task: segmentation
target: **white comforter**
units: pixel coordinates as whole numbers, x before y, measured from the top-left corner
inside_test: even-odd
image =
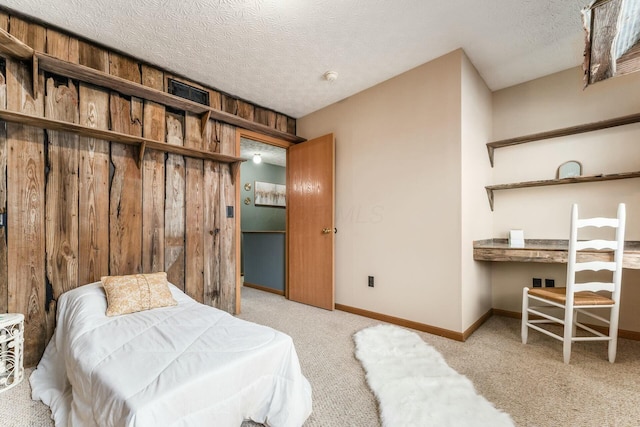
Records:
[[[106,296],[100,283],[93,283],[62,294],[58,302],[57,328],[37,368],[30,377],[33,399],[42,401],[50,407],[56,426],[193,426],[238,427],[245,418],[272,426],[300,427],[311,412],[311,387],[301,372],[294,345],[290,337],[273,329],[238,319],[224,312],[196,302],[171,285],[171,291],[178,302],[177,306],[106,318]]]

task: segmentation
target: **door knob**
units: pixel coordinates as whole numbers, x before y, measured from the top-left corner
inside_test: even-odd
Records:
[[[332,230],[329,228],[323,228],[322,231],[323,234],[327,234],[331,233]]]

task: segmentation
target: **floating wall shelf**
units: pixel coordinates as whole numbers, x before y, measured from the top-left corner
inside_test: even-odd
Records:
[[[494,191],[521,188],[545,186],[591,182],[615,180],[634,178],[640,177],[640,171],[635,172],[631,172],[603,175],[582,176],[558,179],[531,181],[516,183],[504,184],[487,186],[485,187],[488,197],[490,206],[492,211],[494,206]]]
[[[579,125],[518,137],[491,142],[486,144],[488,151],[490,161],[492,168],[494,165],[494,150],[498,148],[506,147],[541,140],[571,135],[593,131],[629,124],[640,122],[640,113],[592,123]]]
[[[0,110],[0,120],[13,123],[37,127],[44,129],[58,131],[73,133],[84,137],[95,138],[139,147],[139,155],[137,160],[139,167],[142,160],[146,149],[151,149],[198,159],[209,160],[230,164],[232,179],[235,179],[239,166],[244,161],[240,158],[181,146],[173,145],[142,137],[134,136],[117,132],[88,127],[72,123],[40,117],[32,116],[7,110]]]

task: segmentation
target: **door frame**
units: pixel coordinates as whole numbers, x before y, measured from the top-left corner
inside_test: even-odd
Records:
[[[241,188],[240,177],[241,177],[240,168],[238,168],[238,173],[236,179],[236,188],[235,205],[236,219],[235,223],[236,231],[236,252],[235,256],[236,262],[236,295],[235,310],[236,314],[241,314],[241,265],[240,252],[241,230],[241,219],[240,210],[241,206],[240,195]],[[294,144],[294,143],[241,128],[236,128],[236,143],[235,150],[236,156],[240,156],[240,150],[241,138],[249,139],[269,145],[271,145],[287,149]],[[288,296],[288,282],[285,274],[285,296]],[[288,251],[285,252],[285,269],[288,262]]]

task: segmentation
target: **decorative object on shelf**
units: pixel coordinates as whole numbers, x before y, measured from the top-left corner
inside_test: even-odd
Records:
[[[255,190],[255,206],[267,206],[286,207],[286,185],[256,181],[254,186]]]
[[[246,197],[244,200],[244,204],[246,205],[250,205],[251,203],[251,199],[250,197]]]
[[[523,230],[519,229],[513,229],[515,230],[510,230],[509,235],[509,246],[513,248],[524,248],[525,243],[524,238],[524,234]]]
[[[580,162],[576,161],[567,161],[559,166],[557,170],[556,179],[561,179],[580,176],[582,175],[582,166]]]
[[[252,187],[251,183],[245,183],[244,186],[245,191],[250,191]]]
[[[0,392],[7,390],[19,384],[22,380],[24,376],[23,359],[24,326],[24,315],[19,313],[10,313],[8,314],[0,314]]]

